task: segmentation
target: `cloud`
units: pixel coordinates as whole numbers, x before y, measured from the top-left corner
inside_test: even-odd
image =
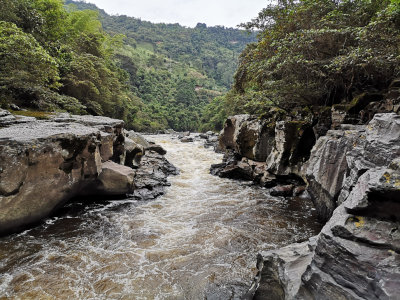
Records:
[[[253,0],[249,1],[237,0],[132,0],[86,0],[86,2],[94,3],[100,8],[111,14],[126,15],[158,23],[179,23],[185,26],[193,27],[198,23],[205,23],[209,26],[222,25],[228,27],[235,27],[240,23],[249,21],[256,16],[260,10],[268,5],[268,1],[264,0]]]

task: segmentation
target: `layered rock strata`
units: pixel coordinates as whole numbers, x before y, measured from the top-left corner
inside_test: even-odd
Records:
[[[379,101],[366,96],[346,109],[346,115],[341,117],[338,111],[344,107],[334,107],[329,112],[322,110],[301,122],[289,117],[282,119],[277,115],[273,118],[259,120],[247,115],[232,116],[228,119],[220,136],[220,146],[225,152],[223,163],[211,166],[211,173],[219,176],[253,181],[270,188],[271,195],[288,197],[302,194],[304,187],[296,186],[296,180],[302,180],[306,187],[305,193],[311,197],[321,220],[327,222],[319,235],[306,242],[260,253],[257,265],[259,270],[251,288],[244,298],[265,299],[397,299],[400,292],[400,212],[400,117],[398,113],[399,94],[391,93],[398,98]],[[378,105],[384,113],[371,113],[371,107]],[[367,123],[360,122],[360,114],[364,116]],[[355,118],[355,106],[361,112]],[[257,149],[260,144],[264,145],[262,149]],[[361,124],[340,124],[344,122]]]
[[[153,150],[166,154],[161,147],[140,144],[126,138],[123,128],[123,121],[104,117],[60,115],[53,116],[50,120],[38,121],[32,118],[23,122],[9,122],[13,116],[2,111],[0,135],[0,234],[11,232],[38,221],[47,216],[71,198],[81,195],[100,195],[121,196],[135,193],[136,190],[156,190],[154,197],[163,193],[163,187],[168,185],[166,177],[178,171],[162,156]],[[146,195],[145,199],[152,198]]]
[[[397,299],[400,291],[400,178],[400,159],[395,159],[386,167],[378,167],[370,169],[360,176],[356,184],[346,199],[334,212],[330,220],[323,228],[320,234],[308,242],[291,245],[281,249],[262,253],[262,264],[259,263],[261,276],[258,282],[259,287],[255,294],[254,299]]]

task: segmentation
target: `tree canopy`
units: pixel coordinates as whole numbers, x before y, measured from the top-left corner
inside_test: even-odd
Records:
[[[262,10],[256,18],[242,26],[248,30],[260,29],[259,42],[248,45],[241,55],[238,69],[235,75],[234,86],[224,99],[225,104],[221,104],[228,113],[240,113],[247,112],[261,115],[273,105],[288,111],[295,106],[330,106],[334,104],[348,102],[361,93],[385,90],[393,79],[400,75],[400,16],[399,1],[356,0],[281,0],[276,4],[272,4]]]

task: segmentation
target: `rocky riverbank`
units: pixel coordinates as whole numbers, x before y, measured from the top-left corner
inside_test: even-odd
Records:
[[[223,163],[211,166],[211,173],[219,176],[253,181],[271,189],[271,194],[289,197],[299,195],[311,198],[321,220],[326,223],[319,235],[304,243],[291,245],[281,249],[261,253],[257,264],[259,271],[252,289],[248,295],[255,295],[255,299],[396,299],[400,292],[400,231],[400,118],[397,105],[392,104],[386,113],[369,113],[367,120],[354,122],[354,118],[339,118],[338,107],[330,109],[320,109],[311,113],[299,111],[290,116],[279,111],[272,111],[262,120],[249,115],[240,115],[229,117],[219,138],[219,147],[225,151]],[[368,103],[359,114],[366,117],[369,108],[377,104]]]
[[[5,234],[19,230],[46,217],[73,197],[87,195],[119,197],[128,195],[137,199],[152,199],[163,193],[164,187],[168,185],[167,176],[179,172],[164,157],[165,151],[162,147],[149,143],[137,133],[124,130],[124,121],[104,117],[80,116],[61,114],[50,116],[48,120],[36,120],[35,118],[14,116],[7,111],[0,110],[0,234]]]

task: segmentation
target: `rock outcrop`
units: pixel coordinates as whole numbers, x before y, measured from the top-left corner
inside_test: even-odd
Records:
[[[211,166],[211,173],[218,176],[245,180],[251,180],[264,186],[271,187],[279,183],[287,184],[291,182],[294,177],[299,177],[297,181],[301,183],[300,172],[302,165],[309,157],[311,149],[315,142],[315,135],[308,121],[279,121],[273,117],[267,120],[260,120],[249,115],[239,115],[228,118],[222,131],[219,138],[219,149],[225,151],[224,159],[222,163]]]
[[[259,254],[257,266],[259,270],[259,275],[257,278],[258,289],[253,291],[254,300],[294,299],[298,292],[301,284],[301,275],[305,272],[307,267],[311,262],[316,244],[316,236],[307,241],[302,243],[294,244],[275,250],[267,251]]]
[[[290,245],[281,249],[262,253],[262,264],[258,263],[261,275],[258,279],[259,286],[254,299],[397,299],[400,289],[400,235],[399,231],[400,221],[400,159],[396,159],[386,168],[380,167],[369,170],[361,176],[344,203],[335,210],[332,217],[324,227],[319,235],[308,242]]]
[[[248,115],[229,116],[219,137],[220,147],[225,153],[223,162],[212,166],[210,172],[218,176],[244,180],[250,180],[270,188],[270,195],[289,197],[293,195],[311,198],[321,220],[327,222],[320,234],[307,242],[291,245],[284,248],[262,253],[258,262],[259,272],[245,298],[266,299],[397,299],[400,292],[400,124],[399,108],[400,95],[400,83],[395,83],[386,95],[362,94],[353,103],[336,105],[332,108],[317,108],[309,114],[289,115],[282,116],[278,111],[267,115],[265,119],[260,120]]]
[[[342,125],[340,130],[329,131],[327,135],[319,139],[312,151],[310,159],[303,167],[303,173],[308,185],[308,190],[318,211],[320,217],[325,221],[329,219],[337,205],[343,203],[361,175],[372,168],[388,166],[391,161],[400,156],[400,116],[393,113],[376,114],[367,126],[360,126]]]
[[[400,134],[399,117],[396,113],[376,114],[368,125],[357,125],[347,124],[335,125],[326,115],[328,110],[320,108],[312,117],[306,115],[304,121],[287,117],[283,121],[281,115],[276,114],[263,121],[249,115],[241,115],[229,117],[219,137],[219,148],[225,152],[223,163],[212,165],[210,172],[216,176],[253,181],[267,187],[272,187],[278,184],[291,185],[294,177],[300,185],[307,184],[307,191],[313,200],[321,220],[327,221],[335,208],[339,205],[348,194],[360,175],[368,169],[378,166],[386,166],[390,160],[399,155],[397,142]],[[327,131],[328,123],[339,129]],[[376,156],[376,152],[383,155]]]
[[[281,249],[262,253],[262,264],[258,263],[261,275],[258,279],[259,288],[255,293],[255,299],[397,299],[400,291],[400,116],[393,113],[377,114],[366,127],[342,126],[340,130],[331,131],[315,145],[310,159],[305,166],[310,191],[313,195],[316,207],[325,213],[331,208],[333,214],[325,225],[319,235],[308,242],[291,245]]]
[[[375,168],[368,171],[361,176],[345,202],[336,209],[332,217],[323,229],[319,236],[312,260],[302,278],[302,282],[299,292],[299,298],[315,299],[320,298],[330,299],[340,297],[348,299],[397,299],[400,289],[400,235],[399,231],[400,219],[400,160],[396,160],[387,168]]]
[[[126,138],[123,128],[123,121],[104,117],[84,116],[74,116],[67,114],[56,115],[45,121],[38,121],[32,118],[23,122],[7,122],[14,117],[1,111],[0,122],[4,128],[0,129],[0,234],[11,232],[38,221],[47,216],[71,198],[80,195],[120,195],[133,194],[136,189],[156,189],[158,195],[163,193],[163,187],[167,185],[166,176],[178,172],[162,155],[155,152],[166,153],[161,147],[140,142],[151,148],[146,152],[144,146]]]

